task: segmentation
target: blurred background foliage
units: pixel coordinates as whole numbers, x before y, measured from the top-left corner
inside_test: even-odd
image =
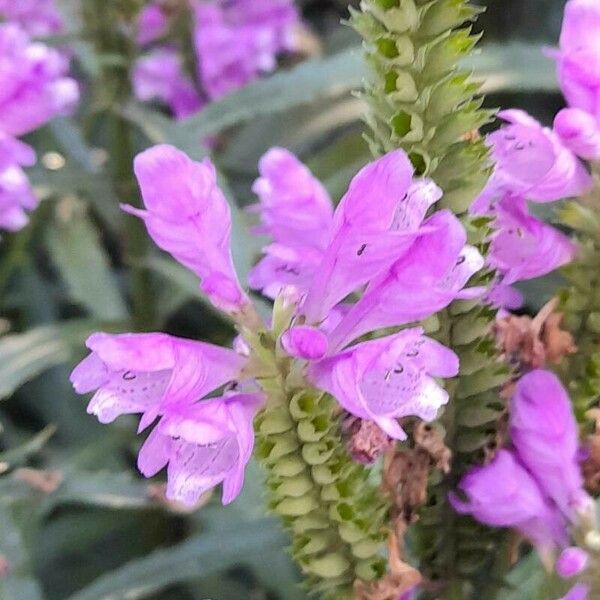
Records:
[[[149,245],[138,222],[118,210],[119,202],[137,203],[130,162],[135,153],[157,142],[170,142],[198,158],[207,152],[200,141],[210,135],[219,139],[213,154],[234,213],[234,256],[243,277],[257,255],[260,241],[249,235],[243,207],[252,202],[251,186],[259,157],[272,145],[287,146],[305,160],[337,199],[358,167],[370,159],[362,139],[361,104],[349,92],[360,86],[364,74],[357,36],[339,22],[349,13],[347,0],[305,0],[300,4],[313,33],[306,41],[309,59],[285,61],[279,72],[217,102],[193,118],[177,124],[159,110],[132,102],[125,85],[115,85],[126,71],[127,49],[97,13],[82,22],[80,9],[91,10],[98,0],[64,0],[61,4],[69,28],[66,34],[48,42],[71,47],[85,98],[77,116],[57,119],[28,138],[41,159],[29,173],[44,201],[24,231],[4,235],[0,244],[0,596],[4,600],[196,599],[233,600],[302,600],[297,574],[285,552],[286,538],[263,508],[260,470],[252,464],[241,499],[224,509],[214,497],[192,514],[163,501],[161,483],[142,480],[134,466],[139,443],[132,420],[121,419],[110,427],[102,427],[85,413],[85,403],[71,391],[67,376],[74,363],[83,356],[85,337],[94,330],[164,330],[173,334],[221,343],[230,341],[234,330],[201,299],[193,276]],[[491,0],[476,27],[485,29],[484,44],[472,67],[486,82],[487,106],[522,107],[548,124],[561,103],[551,62],[542,55],[542,47],[556,43],[564,0]],[[534,599],[536,565],[533,558],[510,576],[519,600]],[[559,283],[555,276],[527,283],[528,309],[533,311],[549,299]]]

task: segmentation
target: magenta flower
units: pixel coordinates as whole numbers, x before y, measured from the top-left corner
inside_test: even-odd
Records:
[[[500,450],[492,462],[485,466],[473,468],[460,482],[459,488],[466,496],[466,500],[460,499],[457,494],[450,494],[450,501],[455,510],[461,514],[469,514],[482,523],[495,527],[508,527],[517,529],[520,533],[528,538],[543,552],[549,551],[556,545],[565,545],[567,540],[566,525],[559,511],[547,500],[533,477],[510,451]]]
[[[191,506],[197,503],[201,495],[217,485],[223,483],[222,503],[227,505],[238,496],[243,486],[245,468],[251,456],[254,444],[253,420],[263,401],[259,394],[234,394],[198,402],[190,407],[173,407],[161,419],[140,450],[137,467],[147,477],[152,477],[167,465],[168,472],[167,498]]]
[[[512,440],[520,459],[537,481],[539,485],[567,517],[572,516],[577,508],[586,502],[587,496],[583,490],[583,483],[577,456],[579,447],[578,428],[572,412],[571,403],[566,392],[557,377],[548,371],[536,370],[527,374],[520,379],[511,402],[510,421],[510,429]]]
[[[589,556],[587,552],[578,547],[569,547],[562,552],[556,563],[556,572],[563,578],[570,578],[578,575],[586,569],[589,561]]]
[[[195,46],[199,69],[199,77],[203,85],[204,90],[210,99],[218,99],[246,85],[259,77],[261,73],[268,73],[276,67],[277,54],[293,49],[294,43],[293,32],[299,22],[299,16],[291,0],[271,0],[267,2],[254,0],[236,0],[232,2],[217,1],[212,3],[200,2],[193,2],[196,19]]]
[[[261,201],[250,210],[260,213],[261,225],[255,229],[255,233],[268,235],[273,242],[263,250],[266,255],[254,268],[249,275],[250,288],[259,289],[268,297],[275,297],[283,287],[292,285],[301,291],[306,292],[330,239],[333,225],[333,204],[326,190],[307,168],[290,152],[281,148],[273,148],[262,157],[259,164],[260,177],[252,188]]]
[[[110,423],[123,414],[144,414],[143,424],[147,425],[168,407],[175,405],[189,405],[237,377],[245,363],[245,359],[231,350],[209,344],[173,337],[162,333],[120,334],[95,333],[85,343],[92,353],[73,370],[71,381],[77,393],[82,394],[97,390],[88,407],[88,412],[97,416],[101,423]]]
[[[434,377],[454,377],[458,372],[458,358],[452,351],[431,339],[424,336],[421,327],[401,331],[397,334],[358,344],[343,352],[309,366],[308,375],[314,385],[332,394],[345,410],[359,418],[373,421],[390,436],[397,439],[405,439],[406,435],[395,419],[413,414],[428,421],[435,418],[440,407],[448,401],[448,393],[436,383]]]
[[[510,124],[489,135],[488,139],[496,165],[494,172],[484,190],[471,206],[471,212],[475,214],[487,214],[493,211],[495,202],[506,194],[522,197],[537,202],[547,202],[580,195],[591,187],[592,179],[580,161],[561,141],[556,133],[542,125],[524,111],[513,109],[499,112],[498,115]]]
[[[306,295],[301,311],[309,323],[318,323],[326,317],[329,311],[349,294],[378,275],[390,268],[392,264],[409,251],[421,232],[420,227],[428,208],[440,198],[441,191],[432,182],[417,182],[413,185],[413,169],[405,153],[399,150],[390,153],[364,167],[353,179],[348,190],[335,211],[331,238]]]
[[[560,111],[555,118],[554,125],[554,130],[561,139],[564,145],[566,146],[576,154],[584,159],[595,160],[600,158],[600,119],[597,119],[592,115],[578,108],[567,108]]]
[[[12,23],[16,24],[32,36],[46,36],[59,33],[63,30],[63,24],[62,19],[55,5],[55,0],[0,0],[0,16]]]
[[[144,46],[153,42],[160,38],[166,33],[168,22],[167,17],[159,4],[154,2],[143,7],[138,16],[137,31],[136,41],[140,46]]]
[[[143,219],[150,235],[156,244],[197,275],[201,280],[201,289],[216,307],[228,313],[241,313],[249,301],[237,278],[231,256],[231,219],[229,206],[216,181],[216,171],[209,159],[198,164],[172,146],[158,145],[136,156],[134,167],[147,211],[124,207],[129,212]]]
[[[137,60],[135,64],[132,79],[134,94],[140,101],[148,101],[157,100],[169,106],[176,118],[183,118],[196,112],[202,107],[202,102],[190,78],[183,73],[182,59],[176,48],[162,47],[155,50]]]
[[[304,326],[295,326],[284,332],[281,337],[281,344],[283,349],[291,356],[308,360],[317,360],[322,358],[326,355],[328,348],[328,340],[326,334],[322,331],[316,328]]]
[[[420,235],[407,252],[386,271],[371,281],[364,294],[348,311],[330,335],[330,351],[342,348],[365,333],[386,327],[396,326],[421,320],[442,309],[456,299],[466,299],[481,296],[486,289],[478,287],[464,289],[470,278],[483,267],[484,259],[474,247],[466,245],[466,233],[462,224],[450,211],[443,210],[437,212],[424,222]]]
[[[495,210],[495,232],[492,237],[490,251],[488,258],[490,265],[500,273],[502,284],[506,285],[544,275],[571,261],[575,257],[576,247],[569,238],[554,228],[533,217],[528,213],[526,201],[522,198],[506,195],[497,204]]]
[[[0,26],[0,132],[10,136],[18,136],[28,133],[44,124],[55,116],[69,112],[73,109],[79,98],[79,91],[76,82],[67,76],[68,60],[59,52],[41,43],[31,42],[27,34],[16,25],[5,24]]]
[[[28,221],[27,212],[33,210],[38,206],[39,202],[35,195],[26,175],[18,165],[10,165],[0,169],[0,229],[4,229],[10,231],[17,231],[26,225]]]
[[[596,122],[600,124],[600,5],[594,0],[570,0],[566,3],[562,29],[560,39],[560,49],[557,54],[558,76],[562,90],[570,107],[581,109],[595,118]]]
[[[588,585],[579,583],[574,586],[564,597],[558,600],[587,600],[589,596],[590,590]]]

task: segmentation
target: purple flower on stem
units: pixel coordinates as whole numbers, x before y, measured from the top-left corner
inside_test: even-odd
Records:
[[[216,170],[208,159],[199,164],[172,146],[160,145],[147,150],[136,157],[134,168],[147,210],[140,210],[126,205],[123,209],[143,219],[150,235],[156,244],[197,275],[201,280],[201,288],[214,305],[225,312],[241,313],[250,302],[238,282],[231,255],[231,219],[229,206],[216,180]]]
[[[305,166],[290,152],[281,148],[273,148],[262,157],[259,164],[260,178],[254,183],[253,190],[259,197],[260,203],[252,207],[251,211],[260,213],[261,225],[255,229],[255,233],[268,235],[273,242],[264,249],[265,256],[248,275],[250,288],[261,290],[266,296],[274,298],[283,287],[292,285],[305,293],[330,239],[333,225],[333,205],[327,191]]]
[[[492,462],[485,466],[473,468],[460,482],[459,488],[467,497],[466,501],[461,500],[457,494],[450,494],[450,501],[455,510],[461,514],[470,514],[478,521],[494,527],[513,527],[528,538],[543,552],[548,552],[556,545],[565,545],[567,540],[566,525],[561,514],[545,497],[534,478],[512,453],[506,450],[500,450]]]
[[[163,47],[155,50],[137,60],[134,69],[132,79],[134,92],[137,98],[142,101],[158,100],[168,105],[176,118],[184,118],[198,111],[202,107],[202,102],[190,78],[183,73],[182,58],[175,48]]]
[[[406,253],[383,273],[371,281],[362,297],[351,307],[330,335],[330,351],[342,348],[365,333],[386,327],[402,325],[426,318],[445,307],[456,299],[467,299],[481,296],[485,290],[479,287],[463,289],[471,277],[483,267],[484,259],[474,247],[466,245],[466,233],[462,224],[450,211],[442,210],[437,212],[425,221],[417,239]]]
[[[310,366],[308,372],[309,379],[319,388],[331,393],[345,410],[360,418],[373,421],[390,436],[397,439],[405,439],[406,435],[395,419],[412,414],[429,421],[435,418],[440,407],[448,401],[448,393],[435,382],[434,377],[454,377],[458,372],[458,358],[452,351],[431,339],[424,336],[421,327],[401,331],[397,334],[358,344],[334,356],[322,360]]]
[[[97,390],[88,407],[88,412],[97,415],[101,423],[109,423],[120,415],[141,413],[140,431],[151,424],[157,416],[161,417],[140,451],[138,464],[141,472],[149,478],[168,464],[168,498],[193,506],[201,494],[224,481],[223,503],[231,502],[239,493],[243,482],[243,472],[253,448],[252,420],[263,401],[259,394],[232,394],[198,402],[203,397],[239,377],[247,360],[233,351],[209,344],[177,338],[160,333],[115,335],[96,333],[86,342],[92,353],[73,370],[71,380],[76,391],[81,394]]]
[[[562,29],[560,39],[560,49],[557,54],[558,76],[561,87],[569,106],[583,110],[600,122],[600,5],[594,0],[570,0],[566,3]]]
[[[245,468],[251,456],[254,444],[253,420],[263,401],[259,394],[234,394],[198,402],[192,406],[176,407],[168,411],[151,433],[140,450],[137,467],[147,477],[152,477],[167,465],[168,472],[167,498],[191,506],[195,505],[202,494],[223,482],[222,502],[227,505],[238,496],[243,486]]]
[[[63,30],[63,24],[62,19],[55,5],[55,0],[0,0],[0,17],[4,17],[7,21],[16,24],[32,36],[46,36],[59,33]]]
[[[556,229],[533,217],[528,213],[526,201],[522,198],[506,195],[497,203],[495,211],[496,216],[495,223],[496,232],[492,235],[490,251],[488,258],[490,265],[500,273],[502,284],[506,285],[544,275],[571,261],[576,254],[576,247],[570,239]]]
[[[299,22],[299,14],[290,0],[271,0],[267,2],[254,0],[238,0],[228,3],[220,1],[211,3],[193,2],[196,21],[194,40],[199,67],[199,77],[209,98],[218,99],[244,86],[258,78],[260,74],[272,71],[276,66],[276,55],[293,49],[293,31]]]
[[[587,552],[577,546],[564,549],[556,563],[556,570],[559,575],[564,578],[570,578],[578,575],[586,569],[589,561],[589,556]]]
[[[520,378],[511,402],[510,413],[510,431],[513,444],[522,462],[532,474],[547,496],[551,498],[566,516],[572,516],[582,502],[586,502],[587,496],[583,490],[583,482],[578,460],[579,440],[578,429],[567,393],[556,376],[548,371],[535,370]]]
[[[97,416],[101,423],[110,423],[122,414],[143,414],[142,427],[147,425],[168,407],[180,404],[189,405],[237,377],[245,364],[245,359],[231,350],[208,344],[174,337],[160,333],[120,334],[95,333],[85,343],[92,353],[73,370],[71,381],[76,391],[81,394],[97,390],[88,407],[88,412]]]
[[[165,34],[168,23],[167,17],[161,8],[159,4],[153,2],[145,6],[139,13],[137,27],[137,42],[140,46],[144,46],[155,41]]]
[[[66,75],[69,61],[58,51],[38,42],[31,42],[27,34],[17,26],[10,24],[0,25],[0,131],[7,135],[18,136],[28,133],[44,124],[56,115],[68,113],[73,109],[79,98],[79,90],[76,82]]]

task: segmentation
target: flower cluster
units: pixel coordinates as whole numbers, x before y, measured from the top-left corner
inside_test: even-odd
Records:
[[[356,176],[335,212],[325,190],[300,161],[284,149],[273,149],[260,161],[261,176],[253,187],[260,198],[261,231],[273,239],[250,279],[275,299],[272,332],[268,332],[235,274],[230,251],[231,223],[228,204],[217,183],[215,169],[208,159],[198,164],[171,146],[156,146],[136,157],[135,169],[146,209],[124,208],[143,219],[154,242],[201,278],[201,288],[213,304],[234,319],[243,337],[231,350],[160,334],[94,334],[87,342],[92,353],[73,371],[72,382],[79,393],[98,390],[87,409],[105,423],[126,413],[141,413],[140,431],[160,418],[140,452],[138,467],[146,475],[153,475],[168,464],[168,497],[191,504],[209,487],[224,482],[223,502],[229,502],[238,494],[253,444],[252,421],[258,410],[277,401],[264,381],[283,364],[293,363],[305,389],[315,387],[334,396],[345,410],[361,419],[373,421],[392,438],[406,438],[397,418],[412,415],[431,421],[449,397],[434,378],[456,376],[459,367],[456,355],[415,327],[354,344],[362,335],[424,319],[458,298],[471,298],[482,294],[482,288],[464,288],[471,276],[484,265],[476,249],[467,245],[465,229],[451,212],[443,210],[426,219],[427,210],[442,194],[431,181],[414,179],[412,165],[403,151],[395,151],[366,166]],[[273,342],[265,345],[265,335]]]
[[[158,100],[169,106],[176,118],[183,118],[197,111],[207,102],[218,99],[242,87],[260,76],[275,69],[278,55],[295,49],[295,31],[300,17],[291,0],[213,0],[209,2],[190,0],[188,8],[193,18],[193,41],[195,72],[187,74],[181,48],[174,44],[163,41],[174,18],[160,2],[152,2],[139,15],[137,42],[149,51],[137,61],[132,78],[136,96],[143,101]]]
[[[78,101],[79,91],[76,82],[67,75],[68,61],[63,54],[39,42],[32,42],[28,34],[15,23],[0,24],[0,228],[14,231],[24,226],[27,221],[26,211],[34,209],[38,204],[22,167],[35,164],[35,154],[33,149],[15,138],[28,133],[41,126],[55,116],[70,111]]]
[[[565,548],[569,539],[567,524],[576,522],[581,512],[587,510],[589,499],[584,490],[578,456],[579,445],[578,430],[567,393],[554,374],[543,370],[535,370],[520,378],[510,404],[510,433],[513,447],[500,450],[490,464],[475,468],[462,479],[459,487],[467,497],[466,501],[453,494],[450,499],[457,512],[471,514],[478,520],[491,526],[515,528],[534,543],[542,554],[551,555],[555,547]]]
[[[63,30],[63,22],[54,0],[0,0],[0,17],[7,21],[18,25],[32,36],[46,36],[59,33]]]
[[[555,120],[554,127],[564,144],[581,157],[587,159],[596,160],[600,158],[600,5],[594,0],[570,0],[566,3],[563,25],[560,38],[560,50],[554,54],[557,60],[558,76],[561,88],[569,106],[558,113]]]
[[[499,274],[490,299],[497,304],[509,308],[517,308],[522,302],[519,292],[511,287],[513,283],[545,275],[573,259],[576,249],[568,237],[528,213],[527,200],[544,203],[582,194],[593,184],[591,178],[575,154],[564,145],[556,132],[542,126],[524,111],[512,109],[500,112],[499,116],[509,124],[488,136],[495,165],[494,171],[486,187],[470,208],[472,214],[493,216],[495,223],[495,232],[491,239],[489,263]]]

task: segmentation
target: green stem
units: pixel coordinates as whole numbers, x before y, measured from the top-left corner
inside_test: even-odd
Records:
[[[95,84],[94,94],[95,104],[104,115],[109,133],[109,151],[116,191],[120,201],[142,206],[132,168],[136,152],[133,142],[135,132],[130,123],[113,110],[114,106],[127,100],[130,95],[130,73],[136,52],[134,44],[124,32],[125,25],[130,26],[136,13],[139,3],[135,1],[124,2],[119,0],[89,0],[82,9],[89,37],[93,41],[102,65],[101,77]],[[151,274],[144,265],[151,245],[143,223],[138,220],[130,220],[128,224],[127,249],[128,259],[133,269],[131,292],[134,314],[134,328],[138,330],[150,330],[155,322],[154,293]]]
[[[375,156],[401,147],[408,153],[417,174],[432,178],[445,192],[438,208],[448,208],[463,220],[471,242],[485,254],[490,220],[468,217],[467,209],[487,180],[491,167],[486,146],[478,133],[480,127],[491,120],[492,112],[481,109],[483,99],[477,95],[480,86],[458,64],[471,52],[479,38],[471,33],[471,23],[481,10],[466,0],[361,0],[361,10],[353,12],[352,23],[363,37],[366,56],[371,70],[371,78],[363,94],[369,108],[366,119],[371,131],[367,138]],[[448,386],[450,400],[440,421],[446,430],[445,442],[453,452],[452,470],[446,477],[432,476],[428,501],[415,528],[421,570],[435,591],[431,598],[465,598],[475,594],[479,584],[492,567],[497,543],[504,533],[486,528],[469,519],[455,514],[448,501],[448,494],[472,465],[482,461],[496,443],[497,427],[505,410],[498,390],[509,378],[508,370],[499,361],[490,331],[496,312],[476,301],[455,303],[437,316],[440,327],[435,336],[458,353],[461,360],[461,375]],[[494,273],[487,272],[475,278],[473,283],[488,284]]]
[[[384,525],[387,508],[376,487],[368,481],[369,470],[351,460],[344,446],[339,425],[339,413],[336,402],[329,396],[315,390],[295,372],[290,373],[290,360],[277,358],[274,338],[265,332],[252,341],[266,365],[276,365],[276,373],[259,381],[268,398],[268,406],[258,417],[256,422],[257,442],[256,455],[265,467],[270,498],[269,508],[280,516],[292,539],[291,550],[305,577],[307,588],[329,600],[353,600],[356,580],[371,581],[385,575],[386,566],[381,554],[386,537]]]

